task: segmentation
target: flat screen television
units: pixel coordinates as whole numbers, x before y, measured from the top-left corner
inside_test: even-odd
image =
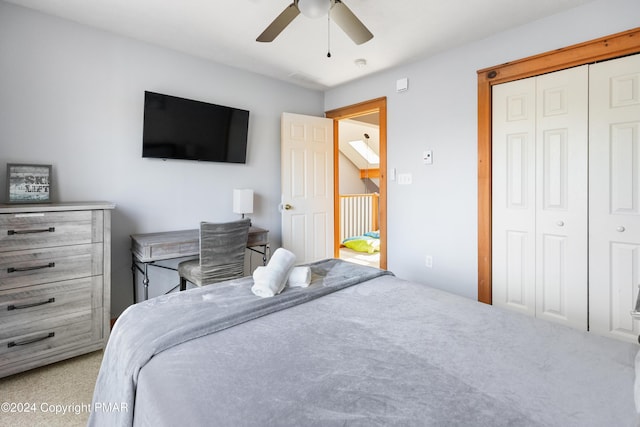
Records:
[[[178,159],[218,162],[245,163],[247,143],[249,112],[245,110],[146,91],[145,92],[142,157],[147,158]]]

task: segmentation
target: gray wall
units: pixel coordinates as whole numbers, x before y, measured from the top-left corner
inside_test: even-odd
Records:
[[[388,268],[401,278],[416,280],[472,298],[477,297],[477,70],[532,55],[637,27],[640,23],[640,0],[599,0],[581,7],[436,55],[432,57],[335,88],[325,93],[325,111],[384,96],[388,99],[388,168],[396,168],[398,173],[412,173],[412,185],[400,185],[390,180],[388,185]],[[395,93],[396,79],[409,78],[409,91],[401,93]],[[422,154],[424,149],[433,149],[433,165],[423,165]],[[425,267],[425,255],[433,256],[433,268]]]
[[[132,302],[129,235],[134,233],[193,228],[202,220],[228,220],[236,217],[231,210],[232,188],[252,187],[256,193],[254,223],[269,229],[274,248],[280,245],[280,216],[276,208],[280,198],[280,114],[284,112],[319,115],[328,110],[383,96],[388,98],[388,165],[399,173],[412,173],[413,185],[388,184],[389,267],[399,277],[427,283],[476,299],[477,293],[476,70],[639,26],[640,4],[637,0],[599,0],[584,6],[441,54],[320,93],[93,29],[0,2],[0,172],[6,162],[53,164],[57,201],[109,200],[118,204],[113,216],[113,315],[117,315]],[[142,113],[144,89],[251,110],[247,165],[141,159]],[[151,297],[172,288],[170,276],[156,273]],[[434,164],[426,167],[421,161],[424,148],[434,151]],[[408,77],[409,91],[396,94],[395,80]],[[5,197],[5,173],[0,173],[0,201]],[[425,255],[433,255],[433,269],[425,268]]]
[[[280,118],[282,112],[323,115],[323,94],[122,37],[35,12],[0,1],[0,171],[4,171],[6,162],[53,164],[54,198],[58,201],[108,200],[117,204],[113,217],[112,314],[117,315],[132,302],[129,234],[195,228],[201,220],[223,221],[238,218],[232,211],[232,188],[254,188],[256,196],[253,223],[270,230],[273,248],[280,246],[280,216],[276,208],[280,198]],[[248,157],[246,165],[141,159],[143,96],[145,89],[250,110]],[[174,285],[175,278],[159,271],[152,278],[151,296],[163,293]],[[0,174],[0,200],[5,200],[5,175]]]

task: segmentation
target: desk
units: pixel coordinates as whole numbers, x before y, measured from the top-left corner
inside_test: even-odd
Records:
[[[148,300],[148,288],[149,284],[148,267],[151,266],[173,270],[173,268],[155,264],[157,261],[187,257],[199,255],[199,229],[184,230],[131,235],[132,268],[133,278],[133,290],[134,304],[137,300],[136,270],[143,274],[144,300]],[[268,230],[251,226],[248,234],[247,249],[262,254],[263,258],[263,265],[266,265],[269,247],[268,238]]]

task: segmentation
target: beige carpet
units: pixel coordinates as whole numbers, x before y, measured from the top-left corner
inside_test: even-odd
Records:
[[[380,253],[376,252],[372,254],[359,252],[353,250],[345,247],[340,247],[340,259],[361,265],[369,266],[379,268],[380,264]]]
[[[61,426],[85,426],[89,416],[89,409],[98,372],[103,355],[103,351],[98,351],[0,379],[0,403],[2,407],[0,414],[0,426],[9,426],[16,427],[27,426],[31,427],[40,426],[52,427]],[[10,412],[14,410],[23,412]]]

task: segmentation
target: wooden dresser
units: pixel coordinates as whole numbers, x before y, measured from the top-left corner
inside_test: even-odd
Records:
[[[103,348],[107,341],[110,329],[111,225],[111,210],[116,206],[107,202],[24,205],[0,205],[0,378],[5,376]]]

